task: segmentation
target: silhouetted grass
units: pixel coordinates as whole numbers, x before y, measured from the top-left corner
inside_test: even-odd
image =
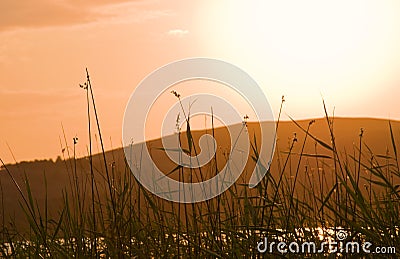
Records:
[[[306,137],[300,139],[296,133],[284,148],[278,140],[275,163],[255,189],[249,189],[243,179],[238,180],[228,191],[209,201],[187,205],[170,202],[158,198],[143,188],[132,175],[128,165],[134,160],[124,161],[125,165],[107,164],[105,152],[101,141],[104,167],[98,173],[103,177],[95,180],[91,149],[88,157],[89,167],[79,167],[74,153],[73,166],[65,162],[70,178],[69,187],[63,190],[63,201],[57,217],[49,217],[47,197],[42,205],[38,203],[33,194],[27,177],[24,187],[20,187],[4,162],[3,166],[20,194],[20,204],[30,229],[24,232],[18,229],[12,221],[8,223],[2,222],[0,255],[5,258],[49,257],[64,258],[74,257],[79,258],[97,257],[114,258],[196,257],[227,258],[282,256],[278,253],[260,255],[256,249],[257,243],[266,235],[272,240],[290,241],[314,241],[319,244],[333,237],[338,230],[345,229],[350,233],[348,240],[368,241],[377,246],[391,246],[396,248],[397,256],[400,256],[399,209],[400,194],[399,183],[400,174],[395,134],[389,121],[391,150],[384,155],[374,155],[371,148],[364,144],[362,129],[353,154],[341,154],[337,149],[333,124],[334,119],[329,117],[324,105],[330,140],[329,144],[309,133],[314,121],[310,121],[306,129],[294,120],[292,121]],[[187,127],[185,134],[178,132],[180,140],[186,141],[188,154],[197,155],[195,140],[190,129],[190,115],[185,115]],[[213,176],[218,174],[220,166],[224,161],[215,155],[207,168],[203,168],[205,174]],[[193,181],[193,177],[198,171],[176,167],[180,181]],[[251,142],[251,160],[257,161],[259,157],[257,139],[255,135]],[[86,87],[88,109],[90,102],[89,89],[94,109],[94,98],[88,76]],[[90,177],[78,180],[77,171],[89,169]],[[311,141],[315,146],[314,153],[305,153],[305,144]],[[292,257],[322,257],[322,254],[292,255]],[[256,170],[267,170],[264,164],[256,163]],[[96,112],[97,132],[101,134]],[[212,135],[215,136],[215,129],[212,123]],[[299,152],[295,152],[297,145],[301,147]],[[0,181],[2,200],[4,195]],[[298,161],[292,166],[292,160]],[[89,122],[91,114],[88,110]],[[278,132],[279,119],[276,128]]]

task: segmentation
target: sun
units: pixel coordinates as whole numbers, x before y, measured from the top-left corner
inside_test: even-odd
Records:
[[[264,88],[267,94],[278,100],[282,94],[290,95],[307,101],[304,106],[308,109],[317,109],[309,106],[310,102],[320,105],[321,93],[338,106],[347,109],[347,103],[355,99],[365,103],[378,91],[382,91],[382,87],[388,79],[398,77],[394,74],[388,74],[388,67],[393,66],[393,56],[398,54],[399,35],[395,31],[399,29],[400,19],[394,10],[399,10],[400,2],[386,1],[378,3],[371,1],[320,1],[316,0],[294,1],[261,1],[230,1],[209,6],[209,15],[205,21],[204,17],[199,23],[204,28],[203,41],[211,53],[235,63],[248,71]],[[308,110],[303,114],[309,114],[313,112]]]

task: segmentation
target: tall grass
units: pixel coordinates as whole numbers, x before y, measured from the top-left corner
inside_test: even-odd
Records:
[[[330,138],[329,143],[311,134],[312,121],[305,127],[292,120],[302,134],[294,134],[286,148],[277,140],[276,159],[264,178],[256,188],[249,189],[244,179],[239,179],[229,190],[210,201],[188,205],[164,201],[145,190],[132,175],[129,168],[130,163],[137,163],[140,169],[140,157],[136,160],[132,157],[118,165],[114,157],[112,163],[108,165],[101,137],[103,168],[94,168],[90,143],[88,156],[89,165],[80,166],[75,154],[69,172],[70,180],[69,187],[63,190],[63,201],[57,217],[49,217],[47,197],[42,205],[33,196],[27,173],[24,188],[19,183],[1,159],[3,167],[18,190],[20,197],[20,204],[30,228],[21,231],[12,221],[2,224],[0,254],[5,258],[39,257],[43,258],[54,257],[98,258],[195,257],[231,258],[268,256],[272,258],[283,255],[279,253],[260,255],[256,248],[258,242],[266,235],[273,240],[321,242],[332,237],[338,229],[348,229],[350,234],[349,240],[366,240],[377,246],[382,245],[396,247],[397,256],[400,256],[399,209],[400,194],[399,183],[400,173],[398,159],[397,142],[390,122],[388,126],[391,148],[385,155],[377,155],[364,143],[362,130],[352,155],[340,153],[337,147],[333,123],[334,119],[329,117],[324,104],[327,125]],[[181,143],[186,142],[188,155],[196,155],[198,147],[190,128],[190,113],[184,115],[187,126],[185,134],[178,132]],[[89,139],[91,143],[90,106],[94,109],[98,133],[101,135],[89,74],[84,87],[87,95]],[[202,168],[204,175],[215,176],[225,162],[223,154],[214,156],[208,167]],[[186,170],[178,165],[172,173],[176,173],[180,181],[193,181],[199,170],[195,169]],[[257,161],[259,157],[258,140],[254,132],[251,142],[251,154],[248,161]],[[311,141],[314,146],[314,153],[305,153],[305,145]],[[266,170],[266,165],[256,163],[256,170]],[[217,138],[217,132],[212,121],[212,135]],[[4,192],[0,181],[1,200],[3,205]],[[82,178],[88,171],[90,176],[79,180],[78,175]],[[298,255],[316,257],[322,255]],[[298,163],[291,167],[292,160]],[[77,142],[73,138],[74,150]],[[279,119],[276,128],[278,133]]]

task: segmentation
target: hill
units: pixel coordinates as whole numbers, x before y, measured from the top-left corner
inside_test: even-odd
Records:
[[[277,182],[282,171],[284,173],[287,186],[292,186],[296,177],[299,184],[295,185],[297,193],[307,185],[323,195],[327,193],[335,182],[333,157],[332,152],[320,144],[316,145],[317,141],[308,136],[294,123],[290,121],[284,121],[279,123],[277,144],[271,168],[271,175]],[[74,188],[78,188],[85,194],[84,198],[88,200],[89,194],[91,177],[88,157],[76,159],[58,160],[54,162],[50,160],[41,161],[23,162],[13,165],[7,165],[7,167],[23,191],[27,195],[26,178],[33,197],[39,208],[44,209],[47,205],[49,216],[58,216],[63,203],[67,197],[73,198]],[[350,160],[346,154],[355,158],[359,157],[360,139],[361,140],[362,163],[369,163],[372,157],[389,157],[394,155],[389,124],[387,120],[360,118],[335,118],[332,124],[338,153],[345,159]],[[3,166],[0,172],[0,186],[1,206],[0,223],[3,227],[11,223],[23,229],[27,226],[26,216],[21,208],[21,195]],[[126,162],[122,148],[111,150],[106,152],[107,167],[112,181],[121,181],[123,175],[129,172],[126,164],[131,162],[140,164],[140,156],[141,144],[137,144],[133,147],[132,160]],[[162,145],[161,140],[157,139],[146,143],[156,164],[163,172],[173,172],[168,176],[179,180],[179,173],[173,171],[176,166],[166,155],[164,151],[159,149]],[[203,172],[211,172],[210,168],[216,166],[221,169],[229,154],[230,146],[228,133],[226,128],[216,128],[215,135],[218,144],[217,153],[218,166],[211,162],[204,167]],[[92,157],[98,200],[104,201],[108,188],[103,159],[101,154],[97,154]],[[328,124],[326,118],[314,120],[310,126],[309,133],[328,145],[332,146]],[[255,153],[251,151],[249,157],[238,163],[246,162],[245,172],[237,182],[241,183],[247,183],[255,164],[251,157]],[[246,128],[250,137],[254,136],[260,140],[260,133],[256,124],[250,122]],[[400,138],[400,122],[391,121],[396,144]],[[211,134],[211,130],[193,131],[195,142],[205,133]],[[306,130],[311,120],[303,120],[296,123]],[[140,199],[136,192],[132,192],[132,204],[137,204]],[[361,177],[369,178],[368,171],[361,169]],[[348,161],[351,166],[357,167],[357,162]],[[360,186],[366,185],[366,180],[360,179]],[[301,163],[297,164],[301,153],[303,153]],[[205,174],[201,177],[209,178],[214,175]],[[185,140],[182,147],[188,148]],[[150,206],[142,203],[138,206]],[[237,195],[244,193],[241,189]],[[238,129],[243,125],[235,125]],[[193,182],[201,179],[192,179]],[[298,179],[295,175],[298,171]],[[325,174],[324,180],[321,174]],[[361,138],[361,128],[363,133]],[[297,141],[293,143],[295,137]]]

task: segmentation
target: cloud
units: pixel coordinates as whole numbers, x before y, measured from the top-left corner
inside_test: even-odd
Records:
[[[166,33],[169,35],[173,36],[182,37],[189,33],[189,31],[187,30],[177,29],[174,29],[170,30]]]
[[[50,0],[25,1],[5,0],[0,1],[0,9],[3,10],[0,19],[0,31],[9,30],[19,28],[35,28],[74,25],[79,24],[83,24],[100,21],[106,19],[114,19],[121,15],[127,14],[126,8],[134,8],[140,18],[140,13],[145,13],[146,17],[150,14],[157,16],[157,12],[149,10],[149,4],[153,4],[151,0],[93,0],[89,1],[81,0],[62,0],[58,1]],[[120,11],[125,7],[125,13]]]

